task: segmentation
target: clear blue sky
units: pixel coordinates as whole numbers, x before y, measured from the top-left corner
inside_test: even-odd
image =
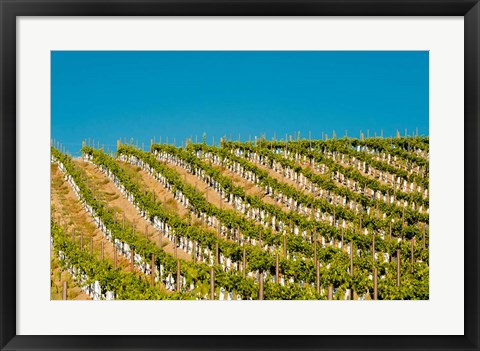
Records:
[[[429,52],[361,52],[295,51],[285,52],[239,51],[181,52],[164,51],[152,52],[53,51],[51,55],[51,86],[52,138],[62,142],[72,154],[81,147],[81,141],[88,138],[115,149],[117,139],[125,137],[147,143],[155,136],[157,143],[160,136],[172,143],[175,137],[178,146],[183,138],[207,135],[207,142],[217,141],[224,135],[237,139],[239,133],[242,140],[265,133],[269,139],[276,133],[277,140],[298,131],[304,137],[321,138],[323,131],[331,136],[334,129],[340,138],[348,130],[348,136],[359,137],[360,131],[380,134],[382,129],[385,136],[395,135],[397,128],[403,134],[406,127],[411,134],[417,127],[419,134],[428,135],[429,101]]]

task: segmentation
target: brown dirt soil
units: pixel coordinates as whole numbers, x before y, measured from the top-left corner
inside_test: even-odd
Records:
[[[122,168],[126,171],[135,173],[135,180],[139,183],[141,187],[150,191],[154,191],[156,196],[162,203],[166,203],[166,210],[177,214],[187,221],[189,216],[193,226],[200,227],[207,229],[211,229],[207,225],[197,218],[193,213],[189,211],[175,199],[172,193],[164,188],[156,179],[146,172],[137,167],[125,162],[117,161]]]
[[[209,226],[198,219],[192,213],[187,211],[173,196],[170,192],[166,190],[151,175],[135,166],[121,161],[117,161],[123,169],[131,171],[138,172],[136,176],[138,176],[136,180],[143,186],[148,186],[149,190],[154,189],[157,195],[157,190],[163,196],[164,193],[168,201],[175,201],[175,208],[182,208],[184,211],[189,213],[191,217],[193,225],[211,231],[217,229]],[[199,180],[194,176],[190,174],[179,166],[175,166],[164,162],[164,165],[171,168],[175,167],[176,170],[183,170],[181,174],[186,173],[186,181],[191,185],[195,186],[195,180],[197,183],[197,188],[201,191],[211,187],[207,186],[207,184]],[[209,192],[209,202],[220,208],[220,196],[211,189]],[[232,205],[224,203],[222,208],[233,209]],[[213,193],[217,196],[217,201],[211,200],[210,195]],[[232,239],[229,239],[225,236],[222,236],[223,240],[231,242],[236,242]],[[186,213],[184,217],[185,219]]]
[[[308,165],[308,166],[304,167],[309,169],[313,172],[312,173],[319,175],[323,175],[319,171],[313,168]],[[341,183],[341,182],[337,180],[333,180],[333,181],[337,187],[345,187],[347,186]],[[384,212],[379,208],[378,211],[380,216],[382,216]],[[362,172],[361,173],[366,176],[367,175]],[[372,179],[374,178],[370,177],[368,177]],[[388,185],[387,183],[386,185]]]
[[[268,204],[273,205],[279,208],[283,211],[288,212],[292,212],[289,208],[284,205],[281,205],[273,199],[270,195],[266,195],[263,189],[249,181],[243,178],[234,172],[225,167],[219,166],[212,163],[208,161],[212,167],[216,168],[222,172],[222,174],[230,178],[234,183],[234,185],[242,187],[247,195],[258,196],[264,202]]]
[[[282,177],[282,174],[270,168],[259,163],[250,161],[250,162],[254,163],[257,167],[265,171],[267,171],[269,176],[276,179],[281,182],[289,185],[294,188],[303,193],[311,193],[309,190],[301,189],[296,182],[286,177]]]
[[[204,193],[204,198],[208,189],[208,202],[212,203],[215,206],[219,208],[222,206],[225,209],[233,210],[232,206],[224,201],[222,201],[220,195],[204,182],[197,178],[196,176],[189,173],[183,168],[174,164],[165,162],[164,164],[168,167],[173,169],[179,173],[186,183],[197,188],[200,192]]]
[[[314,194],[308,189],[301,189],[297,187],[296,183],[292,180],[285,177],[282,178],[281,173],[267,167],[256,162],[255,165],[263,170],[267,171],[270,176],[278,180],[283,181],[283,183],[289,184],[290,186],[295,187],[299,191],[306,194]],[[311,170],[313,174],[322,175],[320,172],[310,167],[310,164],[301,162],[296,162],[307,170]],[[333,181],[337,187],[346,187],[342,183],[334,179]],[[380,215],[383,215],[383,211],[379,210]],[[320,196],[318,193],[315,197],[319,198]],[[323,198],[327,198],[324,195]]]
[[[81,291],[80,287],[77,286],[72,277],[67,271],[63,271],[61,267],[57,258],[53,254],[51,251],[51,277],[50,296],[50,300],[62,300],[63,282],[67,282],[67,300],[91,300],[90,296],[82,291]]]
[[[136,182],[140,184],[142,189],[148,190],[155,193],[155,198],[163,203],[166,202],[166,209],[182,217],[186,217],[188,215],[189,211],[183,206],[174,198],[173,194],[166,189],[153,177],[139,167],[129,164],[129,163],[117,160],[118,164],[131,176],[135,179]]]
[[[354,168],[365,177],[366,177],[372,180],[376,180],[377,181],[383,185],[388,186],[392,186],[392,182],[388,182],[383,180],[380,180],[379,177],[375,175],[371,175],[361,170]],[[349,167],[350,165],[345,162],[341,162],[341,154],[339,154],[336,159],[337,159],[337,163],[341,165],[343,167]],[[303,167],[311,168],[310,167],[310,163],[308,162],[303,162],[303,160],[299,162],[296,162]],[[389,165],[395,167],[401,170],[406,170],[405,166],[403,165],[399,167],[398,167],[392,164],[393,162]],[[376,175],[378,173],[378,169],[372,166],[371,167],[374,171]],[[321,174],[318,171],[312,168],[312,172],[317,174]],[[380,160],[376,160],[378,161],[386,164],[386,162]]]
[[[148,228],[148,238],[159,246],[160,244],[160,233],[147,221],[143,218],[137,210],[121,193],[109,178],[106,177],[98,168],[91,164],[80,159],[76,160],[76,164],[85,171],[89,178],[95,185],[95,191],[109,201],[108,205],[118,211],[118,219],[121,221],[124,213],[126,226],[130,226],[134,225],[139,235],[145,235],[146,228]],[[174,244],[162,235],[162,246],[165,252],[174,255]],[[191,261],[192,259],[190,254],[179,248],[177,248],[177,257],[182,259]]]
[[[67,231],[71,233],[75,232],[75,240],[80,245],[81,237],[80,233],[83,233],[83,246],[85,250],[90,250],[90,242],[93,237],[93,252],[96,257],[101,258],[101,243],[104,242],[104,258],[113,265],[114,259],[114,247],[104,236],[102,232],[96,226],[90,215],[86,212],[77,198],[69,184],[64,179],[61,173],[56,165],[52,165],[51,170],[51,176],[52,186],[51,199],[52,213],[55,218],[60,218],[62,225],[67,224]],[[130,262],[119,253],[117,256],[117,265],[123,269],[130,270]]]
[[[101,260],[102,242],[104,243],[104,259],[108,261],[113,267],[114,263],[114,248],[113,244],[106,240],[102,232],[96,226],[92,218],[85,210],[77,198],[68,182],[65,181],[60,171],[56,165],[52,165],[51,170],[52,191],[51,195],[52,213],[54,213],[54,218],[60,217],[63,223],[67,222],[67,230],[70,232],[76,231],[75,240],[80,244],[81,238],[79,233],[83,233],[83,246],[85,250],[90,250],[90,243],[92,243],[92,252],[95,257]],[[126,272],[132,270],[130,261],[121,254],[117,254],[117,266]],[[163,291],[167,292],[163,284],[157,282],[157,286]],[[136,273],[143,274],[138,268],[135,268]]]
[[[391,186],[391,183],[386,182],[372,175],[365,173],[361,170],[356,169],[362,174],[362,175],[372,180],[376,180],[382,184],[382,185]],[[310,169],[313,173],[317,174],[321,174],[320,172],[315,169],[311,167],[309,162],[305,162],[301,161],[302,162],[298,162],[298,164],[305,168],[306,168]],[[342,163],[339,159],[337,162],[339,164],[343,167],[348,167],[349,165],[345,163]],[[339,182],[335,181],[336,185],[339,186],[345,186]],[[372,169],[374,169],[376,173],[377,172],[377,168],[376,170],[373,166]]]

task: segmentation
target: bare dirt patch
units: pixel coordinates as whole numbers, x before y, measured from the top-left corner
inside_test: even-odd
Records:
[[[168,167],[173,169],[178,172],[186,183],[192,186],[196,187],[196,189],[203,193],[204,197],[207,198],[208,202],[219,208],[221,207],[225,209],[233,210],[233,207],[228,203],[222,200],[219,194],[215,191],[207,184],[188,172],[180,166],[175,165],[171,163],[163,163]]]
[[[96,167],[90,163],[80,160],[76,160],[77,165],[84,170],[92,182],[94,182],[96,191],[102,196],[108,197],[108,206],[119,210],[117,214],[119,220],[123,220],[123,216],[125,216],[125,225],[134,227],[137,232],[138,230],[138,235],[145,235],[147,232],[149,240],[150,240],[160,246],[160,232],[155,229],[148,221],[144,219],[133,205],[124,197],[113,183]],[[165,252],[174,255],[174,244],[164,236],[162,234],[162,246]],[[177,247],[177,257],[182,259],[191,261],[192,259],[190,255],[179,247]]]
[[[61,226],[67,225],[67,232],[73,234],[75,242],[79,245],[82,240],[83,249],[89,251],[92,243],[93,255],[99,259],[101,258],[101,251],[102,241],[104,244],[104,259],[108,260],[113,266],[114,258],[114,247],[109,241],[105,239],[104,234],[98,229],[90,215],[84,209],[69,184],[64,179],[62,174],[55,164],[51,171],[52,187],[51,196],[52,214],[55,219],[60,219]],[[117,258],[117,266],[130,271],[130,262],[118,253]]]
[[[51,194],[52,213],[54,214],[54,218],[60,218],[62,224],[67,223],[67,230],[74,234],[74,240],[79,245],[82,240],[84,250],[89,251],[91,246],[91,252],[98,260],[102,260],[102,241],[103,243],[103,259],[109,262],[112,267],[114,266],[114,246],[104,236],[102,232],[98,229],[90,215],[86,212],[70,186],[64,179],[62,174],[56,165],[52,165],[51,172],[52,189]],[[131,272],[132,268],[131,261],[119,253],[117,253],[117,267],[126,272]],[[134,270],[140,276],[150,281],[150,277],[145,276],[143,272],[134,266]],[[169,292],[162,283],[157,282],[155,286],[164,292]],[[118,194],[113,194],[112,198],[119,198]],[[77,290],[68,288],[69,293]],[[78,292],[82,291],[77,286]],[[61,289],[59,295],[61,300]],[[89,299],[91,298],[85,294]]]
[[[247,195],[254,196],[258,196],[262,201],[266,203],[277,207],[282,210],[286,212],[290,212],[291,211],[287,206],[281,205],[273,199],[270,195],[266,195],[264,189],[249,181],[243,178],[234,172],[225,167],[220,166],[210,163],[211,166],[221,171],[222,175],[229,177],[233,182],[235,186],[242,187]]]
[[[63,283],[66,282],[67,284],[67,300],[91,300],[90,296],[82,291],[76,284],[73,279],[71,275],[66,271],[62,270],[60,263],[57,258],[53,254],[51,251],[51,269],[50,300],[62,300],[63,287]]]
[[[156,198],[163,203],[166,203],[166,210],[186,218],[187,214],[188,216],[189,211],[176,200],[171,192],[166,189],[153,177],[141,168],[122,161],[117,160],[118,164],[136,180],[145,191],[154,192]]]

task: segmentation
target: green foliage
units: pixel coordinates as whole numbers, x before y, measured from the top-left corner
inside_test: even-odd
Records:
[[[264,284],[264,298],[269,299],[326,299],[325,295],[317,293],[315,287],[318,272],[322,289],[333,286],[337,289],[334,299],[342,299],[346,289],[352,289],[359,295],[373,296],[373,270],[378,269],[378,299],[429,299],[429,270],[428,231],[423,233],[421,223],[428,223],[428,215],[390,203],[338,186],[331,177],[332,172],[339,172],[360,185],[385,194],[392,194],[392,188],[363,175],[354,167],[341,165],[327,155],[336,152],[353,157],[376,169],[392,173],[401,178],[428,188],[428,138],[371,139],[301,140],[290,142],[270,142],[261,137],[256,144],[221,141],[221,147],[207,146],[205,135],[201,144],[189,144],[185,149],[167,145],[152,145],[151,152],[165,153],[180,159],[193,175],[200,175],[209,186],[218,181],[223,197],[238,197],[253,208],[265,211],[269,227],[265,226],[239,212],[217,207],[208,202],[204,194],[183,180],[179,173],[156,159],[155,154],[142,151],[132,146],[120,145],[117,154],[134,157],[167,179],[171,192],[179,191],[189,200],[189,210],[198,216],[201,213],[216,217],[226,230],[221,237],[216,231],[197,225],[169,210],[139,183],[135,177],[124,170],[112,157],[90,147],[81,148],[83,153],[89,155],[97,166],[113,174],[125,190],[132,195],[141,212],[151,220],[155,218],[169,225],[175,236],[187,238],[197,243],[197,247],[213,250],[218,245],[221,254],[242,265],[244,249],[248,272],[264,271],[269,277]],[[119,298],[134,299],[195,298],[199,292],[203,296],[209,293],[210,267],[206,264],[181,260],[181,275],[196,286],[195,292],[173,294],[152,292],[147,280],[101,265],[96,268],[89,258],[69,248],[69,263],[74,262],[92,279],[101,281],[101,285],[117,292]],[[124,228],[116,221],[114,211],[96,198],[87,185],[83,174],[68,156],[52,148],[52,155],[62,163],[80,189],[82,201],[92,208],[114,237],[126,243],[148,262],[153,253],[157,266],[163,265],[165,274],[176,272],[177,260],[142,235],[137,236],[131,228]],[[279,206],[268,204],[258,196],[248,195],[245,189],[238,186],[217,167],[203,159],[205,154],[215,155],[226,168],[234,163],[240,164],[243,170],[254,174],[257,185],[263,189],[271,188],[271,196],[283,194],[303,205],[330,214],[351,224],[348,228],[342,229],[301,213],[295,208],[291,211],[283,211]],[[379,209],[387,218],[380,218],[365,211],[357,212],[300,190],[276,179],[244,157],[253,151],[270,163],[274,161],[299,173],[318,187],[360,204],[364,208]],[[244,298],[258,299],[259,289],[258,282],[240,272],[231,271],[225,272],[220,265],[215,265],[215,285],[240,294]],[[294,154],[327,166],[328,174],[318,174],[277,152],[286,148]],[[240,245],[231,238],[231,232],[238,230],[245,236],[275,248],[273,252],[251,244]],[[396,190],[395,197],[428,207],[428,200],[418,193],[409,193]],[[357,147],[366,147],[379,152],[386,152],[398,158],[394,165],[375,159],[374,153],[358,151]],[[276,274],[276,257],[278,253],[280,271],[285,278],[294,277],[296,283],[287,283],[285,287],[270,280]],[[342,240],[344,245],[353,244],[353,274],[350,270],[350,254],[328,242]],[[314,236],[322,236],[327,243],[326,247],[312,242]],[[397,287],[397,251],[400,255],[400,283]],[[409,170],[420,166],[427,171],[423,176]],[[294,226],[307,233],[306,237],[294,233]],[[319,273],[313,260],[314,251],[320,264]],[[233,149],[244,150],[243,156],[236,156]],[[377,259],[371,256],[374,245]],[[273,228],[271,223],[273,217],[277,218]],[[56,243],[60,242],[61,235],[57,235]],[[282,255],[285,248],[288,256]],[[362,231],[368,229],[368,236]]]
[[[119,269],[114,269],[108,262],[97,260],[86,251],[80,249],[52,219],[51,224],[51,233],[53,240],[54,249],[57,254],[61,252],[64,258],[60,261],[64,268],[75,267],[82,273],[88,277],[86,284],[90,284],[95,281],[99,281],[103,294],[110,290],[116,293],[116,299],[141,300],[154,300],[194,298],[189,294],[182,295],[171,293],[163,293],[158,288],[152,287],[146,279],[142,279],[135,274],[130,272],[123,272]]]

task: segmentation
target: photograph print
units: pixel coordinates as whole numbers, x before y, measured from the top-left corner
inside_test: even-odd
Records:
[[[429,55],[426,51],[51,51],[50,263],[50,298],[56,300],[429,300]]]

